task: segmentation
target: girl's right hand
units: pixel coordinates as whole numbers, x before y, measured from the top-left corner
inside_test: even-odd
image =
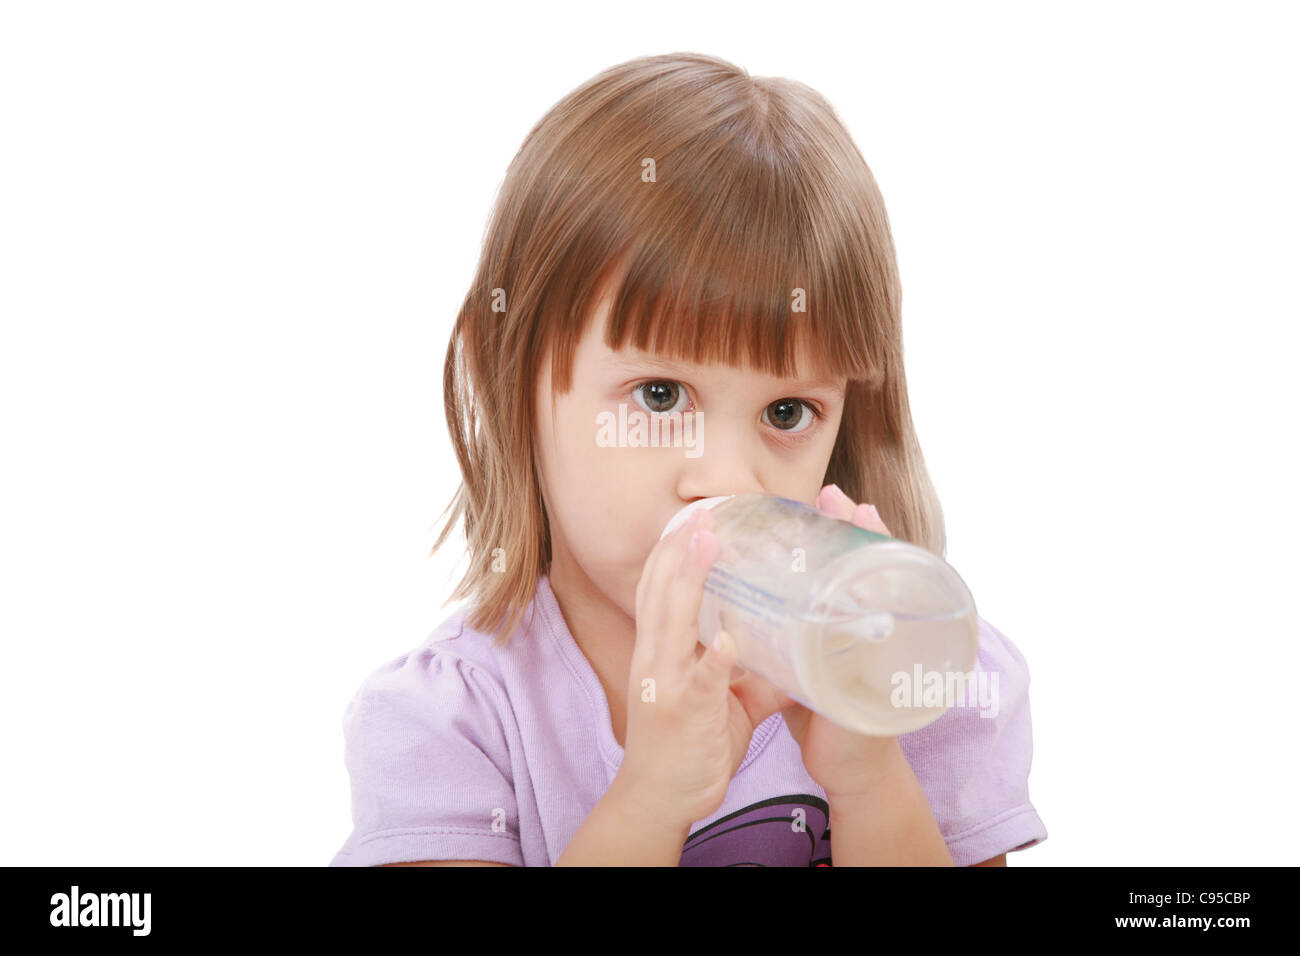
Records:
[[[686,827],[716,811],[725,797],[731,779],[744,758],[756,726],[789,701],[761,682],[746,679],[738,682],[741,698],[731,689],[731,672],[736,660],[734,641],[721,630],[704,650],[699,645],[698,617],[706,580],[719,548],[708,509],[696,509],[682,526],[660,540],[647,558],[636,592],[636,640],[630,668],[624,758],[615,779],[633,809],[654,816],[647,824]]]

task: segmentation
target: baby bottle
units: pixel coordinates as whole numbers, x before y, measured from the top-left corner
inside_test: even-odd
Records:
[[[965,675],[974,669],[978,648],[978,621],[972,595],[954,569],[930,551],[830,516],[804,503],[773,495],[743,494],[701,499],[680,510],[660,536],[674,530],[697,507],[711,508],[720,549],[708,575],[698,620],[700,641],[707,645],[721,628],[734,638],[740,666],[769,682],[795,700],[851,731],[890,737],[926,726],[962,697]]]

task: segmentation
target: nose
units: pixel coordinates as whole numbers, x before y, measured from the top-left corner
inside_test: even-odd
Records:
[[[683,457],[676,489],[680,501],[688,503],[707,498],[764,491],[751,463],[755,450],[746,447],[746,438],[741,429],[716,422],[707,427],[707,441],[699,440],[700,454],[695,458]],[[706,427],[702,422],[696,427],[702,440]]]

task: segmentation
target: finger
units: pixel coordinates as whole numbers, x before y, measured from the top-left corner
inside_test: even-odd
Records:
[[[714,636],[705,652],[695,663],[691,669],[691,684],[696,693],[703,694],[706,700],[715,700],[725,692],[730,682],[731,671],[737,660],[735,643],[726,630],[719,630]]]
[[[818,508],[835,517],[845,520],[850,520],[855,504],[837,485],[829,484],[823,488],[817,499]]]
[[[666,579],[662,610],[662,633],[656,637],[657,654],[685,670],[695,658],[695,650],[700,641],[698,620],[704,593],[704,585],[712,565],[720,550],[718,539],[711,531],[712,517],[702,511],[695,530],[694,542],[688,542],[675,573]]]
[[[851,521],[859,527],[892,537],[892,535],[881,519],[876,508],[867,502],[855,506],[851,516]]]
[[[696,511],[676,529],[656,543],[646,560],[636,592],[636,607],[638,642],[651,657],[661,636],[666,629],[665,616],[669,603],[668,589],[670,581],[677,573],[688,552],[691,538],[701,511]]]
[[[754,674],[748,673],[730,684],[731,691],[736,695],[752,724],[756,727],[773,714],[792,705],[795,701],[778,688]]]
[[[847,520],[859,527],[892,537],[891,533],[880,517],[877,510],[873,505],[866,503],[859,504],[854,502],[835,485],[831,484],[824,487],[817,500],[818,508],[835,517]]]

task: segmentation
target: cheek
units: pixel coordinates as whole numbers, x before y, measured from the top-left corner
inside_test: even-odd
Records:
[[[625,483],[621,488],[602,480],[568,490],[565,513],[562,519],[567,543],[573,560],[600,593],[630,616],[635,616],[635,594],[646,559],[656,540],[659,529],[650,527],[645,515],[637,513],[637,491]]]
[[[835,428],[825,428],[820,435],[792,451],[785,452],[780,456],[778,464],[764,471],[764,485],[768,492],[810,504],[814,503],[825,481],[826,472],[835,443],[836,433]]]
[[[548,492],[554,500],[553,517],[561,523],[561,529],[575,560],[606,595],[622,603],[622,593],[632,602],[643,564],[661,529],[657,524],[659,509],[672,482],[672,462],[665,456],[652,453],[645,449],[602,446],[597,440],[597,408],[561,402],[557,410],[557,431],[550,441],[546,463]]]

